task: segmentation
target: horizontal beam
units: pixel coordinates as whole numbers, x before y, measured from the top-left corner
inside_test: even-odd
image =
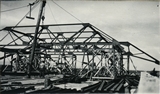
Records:
[[[87,43],[79,42],[72,43],[74,42],[68,42],[64,45],[112,45],[112,44],[110,41],[109,43],[103,42],[91,42]],[[59,43],[40,43],[40,46],[61,46],[63,42]],[[0,46],[30,46],[28,45],[20,44],[16,45],[10,44],[12,45],[8,45],[2,44]],[[64,40],[64,42],[65,42],[65,41]]]
[[[82,54],[80,53],[78,54],[78,53],[74,53],[74,55],[92,55],[93,56],[93,54]],[[64,55],[64,54],[47,54],[47,55],[52,55],[52,56],[57,55],[58,57],[59,55]],[[67,54],[67,55],[72,55],[72,54]],[[96,55],[101,55],[101,54],[96,54]],[[66,55],[66,54],[65,54]]]
[[[76,39],[85,39],[89,37],[87,37],[79,37]],[[60,38],[58,36],[58,39],[68,39],[70,37]],[[54,39],[52,38],[42,38],[40,39],[45,39],[49,40],[50,39]],[[99,37],[95,37],[92,39],[97,38],[101,38]]]
[[[91,23],[72,23],[70,24],[52,24],[44,25],[40,25],[41,27],[44,26],[48,26],[46,27],[51,26],[67,26],[80,25],[86,25]],[[36,25],[28,25],[24,26],[15,26],[17,27],[13,26],[7,26],[10,28],[14,28],[12,27],[17,28],[30,27],[36,27]]]
[[[64,45],[112,45],[112,43],[110,41],[109,43],[103,42],[90,42],[86,43],[82,42],[73,42],[75,43],[72,42],[68,42]],[[51,45],[53,46],[58,45],[62,45],[59,43],[46,43],[46,45]],[[39,45],[43,45],[43,46],[45,45],[41,44]]]
[[[68,42],[68,43],[66,43],[66,45],[112,45],[112,42],[108,42],[107,44],[106,42],[90,42],[85,44],[83,42],[75,42],[74,44],[73,42]],[[10,44],[10,45],[7,45],[7,44],[0,44],[0,46],[31,46],[32,45],[18,44],[18,45],[15,45],[15,44]],[[61,45],[60,43],[41,43],[40,45],[43,45],[44,46],[44,45],[47,45],[50,46],[50,45],[57,46],[57,45],[59,46],[59,45]],[[122,44],[122,45],[128,42],[119,42],[120,44]],[[45,44],[43,45],[43,44]],[[98,37],[97,37],[98,38]],[[64,42],[65,42],[65,41]]]
[[[78,31],[64,31],[62,32],[52,32],[52,34],[56,34],[60,33],[64,34],[69,33],[76,33]],[[93,31],[85,31],[82,33],[91,33],[95,31]],[[40,34],[49,34],[51,33],[43,32]],[[28,34],[36,34],[34,33],[25,33]]]

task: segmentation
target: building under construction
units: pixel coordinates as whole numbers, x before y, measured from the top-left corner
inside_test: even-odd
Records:
[[[139,83],[140,75],[134,65],[134,61],[130,58],[133,57],[154,63],[159,65],[160,61],[145,52],[131,43],[126,41],[119,41],[113,38],[96,27],[89,23],[83,23],[61,24],[47,24],[49,25],[39,24],[45,20],[45,16],[43,14],[46,4],[46,0],[37,0],[34,2],[29,4],[30,10],[24,18],[34,19],[31,14],[32,9],[38,4],[41,4],[39,13],[37,23],[36,25],[32,25],[18,26],[18,24],[15,26],[8,26],[0,30],[0,32],[8,32],[0,40],[0,51],[4,53],[4,55],[0,57],[0,61],[2,61],[1,72],[2,77],[1,80],[1,94],[16,92],[14,93],[126,93],[124,92],[131,93],[125,90],[137,89]],[[80,89],[72,88],[68,88],[70,83],[75,84],[75,88],[78,84]],[[45,68],[41,71],[40,64],[44,63]],[[130,71],[130,67],[131,63],[135,69],[135,71]],[[45,76],[44,78],[37,77],[41,74],[42,71]],[[2,42],[9,39],[12,40],[8,43]],[[127,68],[124,67],[124,62],[127,62]],[[6,64],[6,59],[10,60],[9,64]],[[61,32],[58,32],[57,28],[61,28]],[[89,83],[81,87],[80,85],[85,83]],[[44,88],[37,89],[38,86],[42,86]],[[33,81],[33,83],[29,83],[26,81]],[[134,52],[142,53],[139,55]],[[41,80],[38,83],[37,80]],[[140,55],[143,54],[143,56]],[[62,85],[62,87],[59,86]]]

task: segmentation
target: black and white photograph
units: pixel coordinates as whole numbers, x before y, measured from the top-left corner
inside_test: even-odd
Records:
[[[88,94],[92,93],[99,94],[160,94],[160,36],[160,1],[158,0],[0,0],[0,94],[59,94],[63,93],[84,94]]]

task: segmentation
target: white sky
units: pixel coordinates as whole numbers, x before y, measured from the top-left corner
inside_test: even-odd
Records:
[[[159,1],[80,1],[73,0],[69,1],[54,1],[72,14],[85,23],[90,23],[106,33],[119,41],[128,41],[141,49],[157,59],[160,60],[160,42],[159,35],[160,37],[159,24]],[[80,22],[65,12],[54,4],[50,0],[46,0],[49,2],[49,6],[53,9],[52,10],[54,17],[52,15],[47,3],[45,14],[46,17],[45,22],[47,24],[52,23],[78,23]],[[2,28],[8,25],[16,25],[19,20],[26,14],[29,9],[29,7],[21,9],[10,12],[5,12],[1,13],[1,23],[0,28]],[[21,1],[13,1],[15,2],[7,1],[2,1],[1,4],[1,10],[4,10],[12,8],[20,7],[26,5],[30,2],[30,3],[35,0],[25,0]],[[141,64],[141,62],[135,63],[136,67],[139,69],[152,70],[155,66],[157,70],[160,67],[156,65],[151,63],[143,63],[143,60]],[[26,19],[19,25],[34,24],[37,22]],[[38,8],[36,8],[32,13],[32,15],[36,18],[37,18],[37,14]],[[2,36],[4,35],[0,35],[0,37]]]

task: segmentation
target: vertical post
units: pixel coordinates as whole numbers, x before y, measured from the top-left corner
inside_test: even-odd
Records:
[[[6,59],[6,53],[4,51],[4,56],[2,68],[0,71],[0,75],[1,75],[5,68],[5,63],[6,61],[5,57]]]
[[[85,57],[85,52],[84,52],[82,60],[82,67],[83,69],[83,65]]]
[[[92,56],[92,62],[90,66],[91,67],[91,71],[90,80],[92,80],[92,78],[94,70],[94,53]]]
[[[3,65],[5,65],[6,59],[5,60],[6,56],[6,53],[4,51],[4,54]]]
[[[90,62],[89,58],[89,54],[87,54],[88,66],[88,71],[90,71],[89,62]],[[87,73],[88,77],[90,76],[88,75]]]
[[[105,52],[104,57],[105,61],[104,62],[106,63],[104,63],[107,68],[108,66],[107,58],[107,54]],[[106,65],[107,65],[107,66],[106,66]]]
[[[89,66],[89,62],[90,62],[89,58],[89,54],[87,54],[88,66],[88,71],[90,69]]]
[[[77,68],[76,70],[77,66],[76,68],[77,64],[77,56],[75,54],[75,73],[77,73]]]
[[[73,60],[72,61],[74,65],[74,73],[75,75],[77,71],[76,68],[76,64],[77,58],[75,54],[73,54]]]
[[[130,50],[128,45],[128,49],[127,60],[127,72],[129,75],[129,71],[130,61],[129,57],[130,59],[130,54],[129,56]]]
[[[11,70],[12,72],[13,60],[13,54],[11,57],[11,63],[10,61],[11,65]]]
[[[95,62],[94,57],[94,53],[92,59],[93,57],[92,67],[92,71],[94,68],[94,62],[95,64],[94,60]]]
[[[113,56],[113,73],[115,79],[117,77],[116,68],[115,53],[115,45],[114,40],[112,44]]]
[[[115,55],[115,49],[113,49],[113,68],[114,74],[114,78],[116,78],[116,68]]]
[[[123,75],[123,55],[121,51],[120,56],[120,65],[119,63],[120,67],[120,75]]]
[[[30,62],[28,66],[28,72],[27,73],[29,78],[30,78],[31,68],[32,63],[35,63],[33,62],[35,50],[37,42],[37,37],[38,33],[41,20],[43,11],[44,6],[45,8],[46,0],[42,0],[41,6],[40,9],[38,18],[36,27],[35,32],[34,38],[33,41],[31,53],[30,58]]]
[[[63,44],[61,47],[62,51],[61,58],[61,63],[60,61],[61,65],[61,72],[65,77],[66,71],[63,71],[63,68],[66,68],[66,62],[65,49],[63,48],[65,48]]]
[[[81,67],[83,71],[83,64],[85,60],[85,52],[84,52],[82,60],[82,64]],[[82,75],[82,71],[81,74],[79,75]]]
[[[103,58],[104,54],[102,52],[101,57],[101,66],[102,68]]]
[[[59,59],[60,63],[59,61],[61,73],[62,75],[62,69],[63,65],[62,67],[62,62],[63,56],[61,51],[60,54],[60,61]]]
[[[74,56],[72,53],[72,71],[73,71],[75,67]]]

